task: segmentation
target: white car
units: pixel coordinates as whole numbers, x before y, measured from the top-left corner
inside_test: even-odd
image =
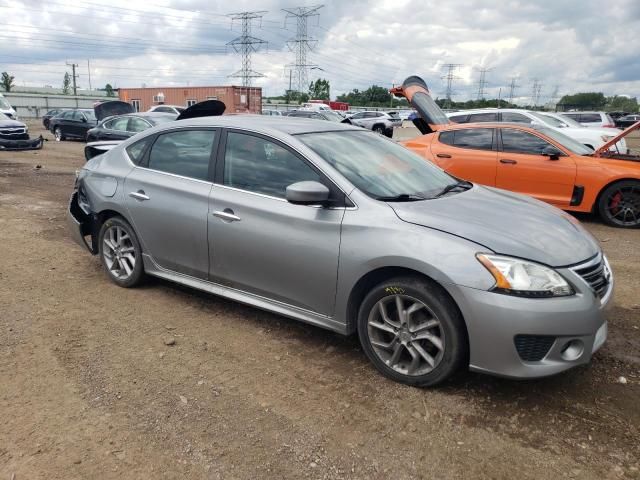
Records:
[[[563,112],[560,114],[572,119],[586,127],[593,128],[615,128],[615,122],[611,116],[605,112],[589,111],[591,112]]]
[[[581,126],[567,126],[566,122],[538,112],[518,109],[479,109],[450,113],[446,115],[450,120],[457,123],[500,122],[522,123],[549,127],[595,150],[618,134],[618,130],[607,128],[585,128]],[[627,152],[626,142],[623,138],[612,148],[623,153]]]
[[[159,104],[161,105],[156,105],[150,108],[147,112],[154,112],[169,113],[179,115],[187,108],[183,106]]]
[[[18,120],[18,116],[14,108],[13,108],[2,94],[0,94],[0,113],[4,114],[5,115],[10,119],[14,120]]]

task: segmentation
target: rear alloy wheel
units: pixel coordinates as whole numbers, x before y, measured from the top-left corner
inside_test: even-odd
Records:
[[[131,226],[123,219],[119,217],[112,217],[103,224],[99,234],[99,252],[104,267],[111,280],[118,285],[126,288],[135,286],[143,281],[144,273],[140,244]]]
[[[62,133],[62,131],[60,127],[56,127],[54,130],[54,136],[56,141],[63,141],[65,138]]]
[[[636,228],[640,227],[640,181],[629,180],[616,183],[610,186],[601,194],[598,206],[599,213],[604,222],[611,226],[623,228]]]
[[[443,382],[459,369],[467,357],[468,348],[464,323],[458,309],[451,299],[438,285],[426,280],[407,278],[397,278],[380,284],[369,293],[361,305],[358,321],[358,332],[363,349],[376,368],[384,375],[398,382],[416,386],[431,386]]]

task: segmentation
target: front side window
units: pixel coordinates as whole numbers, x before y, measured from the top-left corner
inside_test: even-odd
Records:
[[[368,131],[340,131],[338,132],[320,132],[297,135],[297,138],[314,151],[362,192],[374,198],[393,197],[400,195],[418,195],[425,198],[440,193],[444,187],[455,182],[454,178],[423,158],[398,144],[379,135]]]
[[[216,132],[211,130],[182,130],[159,135],[151,148],[149,156],[148,168],[164,172],[201,180],[207,180],[211,155],[215,139]]]
[[[520,123],[529,124],[532,122],[530,118],[522,114],[513,112],[502,112],[502,122]]]
[[[485,128],[480,128],[474,129],[455,130],[454,146],[462,148],[485,150],[492,150],[493,136],[493,129]]]
[[[467,119],[468,115],[464,114],[466,115],[455,115],[448,118],[453,122],[458,123],[467,123]]]
[[[287,186],[300,181],[321,181],[320,175],[302,159],[283,146],[260,137],[230,131],[227,136],[224,166],[224,185],[252,192],[281,198],[285,198]]]
[[[468,122],[470,123],[479,122],[493,122],[497,121],[497,118],[498,114],[494,112],[490,112],[492,113],[485,113],[471,114],[470,113]]]
[[[529,154],[541,154],[547,148],[549,147],[556,148],[546,141],[539,137],[530,133],[522,131],[509,129],[502,129],[502,135],[503,151],[505,152]]]

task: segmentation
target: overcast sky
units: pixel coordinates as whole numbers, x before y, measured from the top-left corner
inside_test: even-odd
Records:
[[[542,84],[541,97],[545,103],[551,96],[580,91],[601,91],[607,94],[640,95],[640,0],[507,0],[326,0],[316,16],[308,19],[308,35],[318,41],[306,60],[322,69],[309,70],[309,79],[323,77],[330,80],[332,97],[346,91],[375,84],[388,87],[415,73],[425,78],[435,96],[445,96],[444,64],[457,63],[453,100],[476,98],[480,68],[490,69],[486,74],[488,97],[507,96],[512,77],[517,79],[516,95],[522,103],[529,100],[535,78]],[[296,60],[286,43],[296,35],[296,19],[287,19],[282,9],[320,4],[302,1],[278,0],[233,1],[205,0],[98,1],[94,0],[0,0],[0,71],[8,70],[20,85],[61,87],[66,62],[79,64],[79,86],[89,87],[87,60],[91,62],[91,82],[94,88],[110,83],[116,87],[241,84],[241,80],[227,77],[241,68],[241,56],[225,45],[240,34],[240,23],[231,21],[227,13],[264,10],[263,18],[252,23],[252,35],[269,43],[252,56],[252,68],[266,76],[253,81],[268,95],[282,95],[289,82],[289,65]]]

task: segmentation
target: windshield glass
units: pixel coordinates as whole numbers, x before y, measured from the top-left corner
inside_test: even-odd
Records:
[[[541,114],[534,112],[529,113],[544,124],[551,127],[557,128],[561,128],[565,126],[565,122],[562,121],[556,118]]]
[[[567,149],[576,154],[581,155],[588,155],[593,153],[592,149],[560,132],[554,130],[549,128],[539,128],[538,131],[554,140],[559,143]]]
[[[558,119],[569,127],[574,128],[587,128],[582,125],[573,119],[569,117],[562,115],[555,114],[562,118]],[[554,118],[556,118],[555,116],[554,114]]]
[[[4,114],[0,112],[0,120],[7,120],[10,118]]]
[[[394,197],[402,194],[428,197],[439,194],[447,185],[454,183],[455,179],[434,165],[400,145],[377,134],[363,131],[343,131],[339,132],[322,132],[302,134],[297,137],[349,180],[353,185],[366,194],[374,198],[383,197]]]
[[[11,109],[12,107],[4,97],[0,97],[0,108],[5,109]]]

